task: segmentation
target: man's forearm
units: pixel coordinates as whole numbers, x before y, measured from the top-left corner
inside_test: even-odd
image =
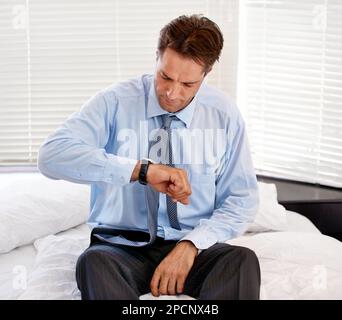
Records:
[[[139,177],[139,173],[141,165],[141,161],[139,159],[136,164],[134,169],[133,170],[131,178],[131,182],[137,181]]]

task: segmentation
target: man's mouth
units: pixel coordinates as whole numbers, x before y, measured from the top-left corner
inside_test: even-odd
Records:
[[[163,97],[163,98],[166,103],[166,104],[171,105],[175,105],[177,101],[178,100],[171,100],[164,96]]]

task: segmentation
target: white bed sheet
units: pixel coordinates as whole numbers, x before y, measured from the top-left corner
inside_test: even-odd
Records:
[[[25,284],[25,280],[30,272],[32,271],[34,265],[37,252],[34,245],[27,245],[15,249],[8,253],[2,254],[0,256],[0,299],[15,299],[22,293],[23,293],[26,286]]]
[[[29,279],[32,278],[32,273],[37,271],[37,267],[40,263],[37,259],[39,253],[42,254],[36,247],[39,242],[37,240],[34,244],[22,246],[4,254],[0,254],[0,300],[11,300],[18,299],[18,297],[26,291],[30,291],[32,288],[28,282]],[[83,224],[74,228],[61,232],[54,236],[55,237],[62,240],[66,238],[74,239],[78,244],[83,245],[86,249],[89,239],[90,231],[87,224]],[[67,248],[60,246],[60,254],[65,255]],[[42,240],[49,241],[49,236],[41,239]],[[45,299],[49,299],[50,297],[48,292]],[[74,250],[74,254],[78,253]],[[55,262],[51,261],[51,265]]]
[[[291,211],[287,211],[288,229],[283,232],[248,233],[238,238],[228,241],[228,243],[249,247],[256,252],[260,262],[262,278],[261,291],[261,299],[342,299],[342,243],[332,238],[321,235],[319,231],[307,218]],[[20,247],[6,254],[0,255],[0,299],[80,299],[80,294],[76,286],[75,277],[75,265],[78,257],[88,245],[90,231],[88,225],[84,224],[58,234],[48,236],[35,241],[34,245]],[[155,298],[150,294],[139,297],[143,299],[190,299],[190,297],[182,295],[177,297],[165,296]],[[21,274],[22,270],[26,270],[26,274]]]

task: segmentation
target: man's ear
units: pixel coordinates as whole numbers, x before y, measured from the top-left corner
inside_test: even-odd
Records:
[[[156,60],[157,62],[160,56],[160,54],[159,50],[156,50]]]

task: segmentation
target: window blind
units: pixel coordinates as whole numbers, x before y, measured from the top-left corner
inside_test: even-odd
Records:
[[[144,73],[153,73],[155,64],[155,52],[160,29],[172,19],[182,14],[202,13],[215,21],[221,28],[225,37],[225,45],[220,62],[209,76],[207,81],[235,97],[236,83],[238,8],[237,0],[229,0],[159,1],[155,0],[139,1],[107,0],[1,0],[0,6],[0,167],[35,165],[39,147],[45,138],[54,130],[73,112],[79,110],[82,104],[97,91],[118,81],[137,76]]]
[[[247,122],[255,167],[259,174],[337,187],[342,187],[342,0],[312,0],[250,1],[244,0],[240,2],[239,50],[238,103]]]

